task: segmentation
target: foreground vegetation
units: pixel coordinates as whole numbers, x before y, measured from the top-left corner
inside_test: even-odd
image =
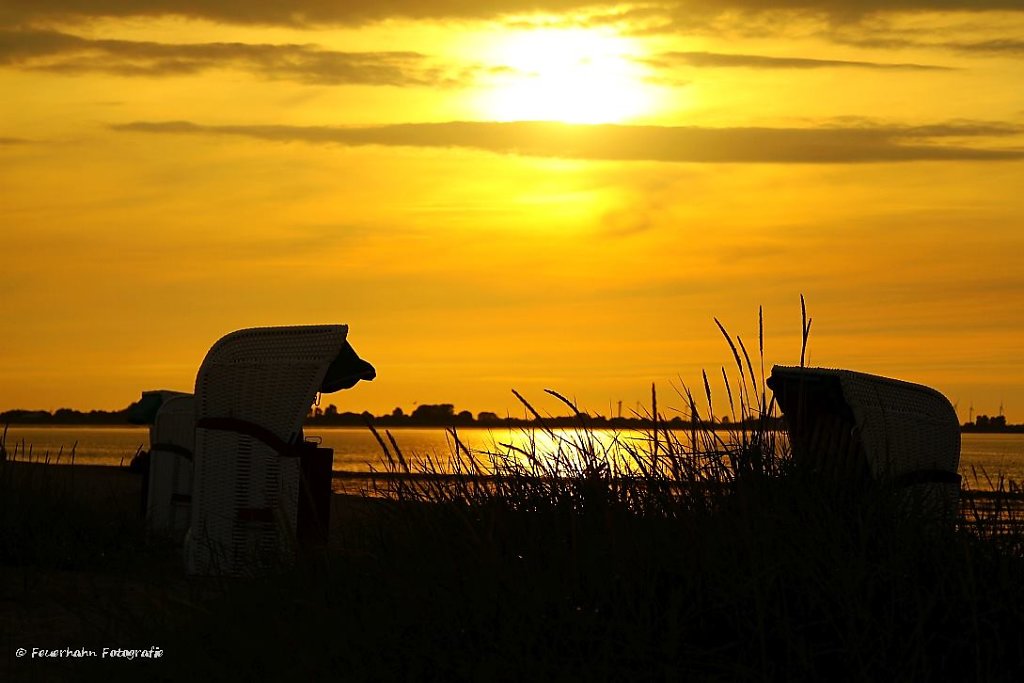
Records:
[[[647,441],[600,444],[583,427],[569,438],[551,429],[552,449],[503,447],[486,454],[468,452],[453,431],[451,457],[412,468],[392,434],[379,434],[386,485],[377,498],[334,496],[330,542],[275,576],[241,580],[183,579],[175,547],[145,537],[128,485],[109,495],[91,485],[88,494],[50,474],[29,475],[8,462],[0,476],[3,582],[6,603],[23,607],[3,636],[5,645],[161,647],[162,660],[126,662],[6,662],[13,675],[104,680],[210,680],[665,681],[1020,681],[1024,675],[1024,534],[997,505],[946,525],[901,503],[901,492],[880,485],[853,489],[800,469],[767,424],[775,413],[742,343],[727,336],[738,367],[724,407],[746,426],[732,441],[702,428],[693,394],[680,390],[694,424],[689,433],[659,429],[660,415],[653,392]],[[62,585],[68,600],[63,633],[30,618]],[[546,418],[523,401],[542,425]]]
[[[471,474],[432,480],[393,479],[389,499],[336,498],[331,543],[278,576],[235,581],[183,579],[176,548],[145,537],[133,495],[80,488],[50,468],[35,476],[3,469],[3,597],[21,611],[5,620],[4,646],[161,647],[166,656],[156,662],[7,661],[14,678],[54,670],[60,679],[178,680],[199,671],[212,680],[785,680],[1012,681],[1024,674],[1024,538],[1016,531],[996,533],[995,519],[939,529],[922,518],[898,514],[895,493],[881,489],[844,497],[782,459],[735,477],[711,459],[677,458],[684,444],[657,442],[662,477],[617,475],[581,434],[559,459],[509,458],[510,476],[481,486]],[[60,603],[62,618],[30,619],[52,601]],[[474,456],[462,455],[461,465],[471,469]]]

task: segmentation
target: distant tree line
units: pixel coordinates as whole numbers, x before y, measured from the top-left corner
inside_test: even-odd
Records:
[[[481,411],[475,415],[467,410],[457,411],[452,403],[418,405],[409,415],[398,406],[390,413],[376,416],[369,412],[341,412],[333,403],[323,408],[313,406],[304,422],[311,426],[343,426],[362,427],[369,423],[385,427],[487,427],[491,428],[537,426],[535,418],[502,417],[493,412]],[[64,408],[53,411],[16,409],[0,412],[0,424],[69,425],[104,425],[119,426],[132,424],[129,415],[135,403],[123,409],[115,411],[92,410],[87,412]],[[655,426],[672,429],[685,429],[694,427],[693,421],[680,416],[655,421],[642,417],[608,417],[583,413],[572,415],[543,417],[544,425],[555,428],[648,429]],[[978,415],[974,422],[961,425],[964,432],[1024,432],[1024,425],[1008,425],[1005,416]],[[703,429],[731,429],[754,426],[757,420],[748,420],[745,424],[731,422],[727,416],[713,423],[701,420],[696,425]],[[783,427],[781,419],[775,419],[770,426],[779,429]]]
[[[0,412],[0,424],[31,424],[54,425],[125,425],[130,423],[127,414],[128,408],[117,411],[109,411],[95,410],[84,412],[66,408],[60,408],[52,413],[44,410],[29,410],[17,409]]]
[[[313,407],[307,417],[306,424],[313,426],[364,426],[369,422],[377,426],[392,427],[488,427],[493,428],[535,426],[539,423],[536,418],[524,418],[502,417],[493,412],[483,411],[474,415],[468,410],[456,412],[454,404],[425,404],[417,406],[411,414],[407,414],[398,406],[389,414],[375,416],[368,412],[340,412],[333,403],[325,408]],[[651,428],[655,426],[676,429],[693,428],[693,422],[680,416],[655,421],[642,417],[620,417],[610,418],[580,412],[573,415],[543,417],[541,421],[547,426],[555,428]],[[740,428],[740,423],[731,423],[726,416],[721,422],[712,423],[700,421],[696,424],[702,428]],[[776,420],[773,426],[781,427],[781,422]],[[751,419],[749,426],[753,425],[755,421]]]
[[[475,415],[468,410],[456,411],[453,404],[419,404],[410,415],[397,406],[391,413],[376,416],[369,412],[340,412],[334,403],[323,408],[315,406],[310,409],[305,421],[308,426],[364,426],[368,423],[386,427],[512,427],[537,425],[535,418],[500,417],[496,412],[482,411]],[[62,407],[55,411],[17,409],[0,412],[0,424],[71,425],[109,425],[120,426],[139,423],[129,417],[137,403],[116,411],[93,410],[85,412]],[[649,428],[655,426],[654,420],[638,417],[608,417],[578,413],[574,415],[543,417],[543,424],[558,428],[586,427],[599,428]],[[656,426],[681,429],[692,427],[692,422],[679,416],[659,420]],[[742,426],[730,423],[727,417],[716,423],[698,422],[700,427],[729,428]]]
[[[962,426],[962,430],[966,432],[1024,432],[1024,425],[1008,425],[1005,416],[1001,415],[990,417],[987,415],[978,415],[975,419],[975,423],[966,423]]]

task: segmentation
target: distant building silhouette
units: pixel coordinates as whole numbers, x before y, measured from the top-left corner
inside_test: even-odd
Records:
[[[1001,415],[990,417],[986,415],[980,415],[976,417],[975,426],[979,428],[998,429],[1004,429],[1007,425],[1005,416]]]

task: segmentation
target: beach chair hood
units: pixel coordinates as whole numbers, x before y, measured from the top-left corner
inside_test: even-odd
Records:
[[[958,470],[961,444],[959,423],[955,410],[947,398],[934,389],[914,383],[842,369],[774,366],[768,383],[785,416],[794,458],[817,470],[831,472],[839,484],[851,484],[863,478],[889,482],[929,505],[938,517],[953,519],[957,510],[960,480]]]
[[[347,325],[320,325],[244,329],[228,334],[211,347],[197,374],[195,393],[196,418],[195,469],[191,525],[186,550],[188,572],[242,574],[257,566],[259,557],[274,553],[286,557],[296,528],[297,495],[299,472],[298,453],[302,444],[302,424],[318,392],[334,392],[374,378],[376,371],[347,344]]]

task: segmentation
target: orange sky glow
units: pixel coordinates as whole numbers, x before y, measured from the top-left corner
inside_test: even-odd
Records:
[[[648,404],[653,381],[666,416],[685,413],[680,385],[701,386],[701,368],[717,379],[732,357],[712,318],[756,348],[758,307],[764,306],[766,365],[798,363],[801,293],[813,318],[809,363],[882,374],[934,386],[956,403],[961,417],[1004,410],[1011,423],[1024,420],[1024,8],[1011,0],[784,0],[769,4],[753,0],[611,3],[582,0],[396,0],[386,3],[13,0],[0,8],[0,321],[0,409],[121,409],[149,388],[192,389],[198,365],[215,339],[239,327],[346,322],[353,347],[377,368],[378,378],[323,402],[378,413],[435,402],[520,416],[513,388],[555,413],[563,408],[541,392],[554,388],[593,413]]]

